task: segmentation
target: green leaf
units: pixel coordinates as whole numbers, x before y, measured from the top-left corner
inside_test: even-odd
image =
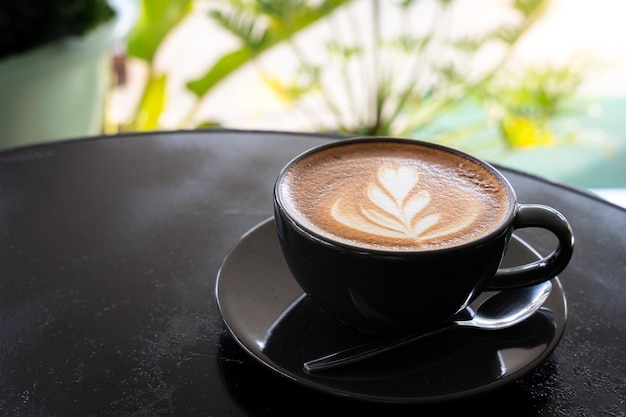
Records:
[[[258,10],[264,12],[255,16],[257,20],[264,19],[269,22],[264,29],[263,36],[259,37],[255,30],[250,26],[250,18],[244,14],[250,13],[250,9],[243,6],[237,2],[232,3],[233,6],[239,4],[240,8],[229,13],[210,14],[213,18],[217,18],[220,25],[225,26],[231,25],[228,30],[236,35],[242,40],[243,46],[239,49],[225,54],[201,77],[188,83],[187,88],[197,96],[202,97],[221,81],[238,69],[249,62],[261,53],[278,44],[289,39],[295,34],[321,19],[326,18],[333,10],[350,2],[352,0],[326,0],[309,5],[299,0],[288,0],[272,1],[261,1]]]
[[[216,10],[209,13],[210,17],[224,29],[239,39],[245,45],[251,49],[258,49],[264,42],[267,31],[264,26],[262,21],[246,14],[229,11]]]
[[[150,77],[145,88],[144,93],[135,114],[135,118],[131,123],[131,130],[144,131],[157,129],[159,126],[158,122],[165,106],[167,77],[166,73],[161,75]]]
[[[216,64],[212,66],[208,72],[201,78],[187,83],[187,88],[199,97],[203,96],[216,85],[233,72],[249,61],[251,57],[250,51],[244,48],[222,56]]]
[[[465,36],[458,39],[452,41],[452,45],[458,50],[465,53],[470,54],[476,53],[485,43],[486,37],[469,36]]]
[[[141,9],[139,17],[135,26],[129,37],[127,51],[128,55],[150,62],[153,60],[155,54],[162,42],[175,26],[176,26],[191,12],[193,0],[141,0]]]
[[[534,14],[543,14],[546,10],[550,1],[551,0],[515,0],[513,3],[513,7],[523,14],[525,17],[529,17]]]
[[[197,129],[209,129],[220,128],[224,126],[219,121],[211,120],[207,120],[199,123],[194,127]]]
[[[511,46],[515,44],[521,37],[524,33],[524,29],[525,28],[506,24],[495,29],[489,36],[494,39],[502,41]]]

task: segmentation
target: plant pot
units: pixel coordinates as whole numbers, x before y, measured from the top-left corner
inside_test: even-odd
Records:
[[[129,18],[134,12],[134,0],[111,2],[117,13],[115,18],[91,31],[86,36],[55,42],[25,53],[9,57],[0,61],[0,149],[52,140],[73,138],[96,134],[102,131],[105,97],[111,73],[110,56],[115,45],[130,29]]]

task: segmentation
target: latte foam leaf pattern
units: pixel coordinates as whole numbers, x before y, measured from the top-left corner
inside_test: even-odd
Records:
[[[367,233],[390,238],[411,239],[417,241],[434,237],[432,234],[427,236],[426,232],[440,221],[442,215],[433,213],[420,217],[420,213],[427,207],[431,200],[431,196],[428,191],[418,189],[419,181],[419,173],[415,169],[408,167],[397,167],[381,166],[378,171],[376,181],[368,184],[367,195],[368,200],[360,205],[360,212],[350,208],[342,199],[338,199],[331,208],[331,213],[334,219],[347,227]],[[439,230],[435,235],[442,236],[460,229],[466,225],[457,226],[452,230]]]

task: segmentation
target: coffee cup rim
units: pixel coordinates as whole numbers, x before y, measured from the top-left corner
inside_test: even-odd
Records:
[[[466,248],[479,246],[496,238],[506,232],[513,221],[518,205],[515,191],[510,183],[503,174],[490,163],[476,156],[452,147],[419,139],[388,136],[355,136],[319,145],[304,151],[292,158],[280,171],[274,184],[274,203],[283,215],[299,233],[303,234],[327,246],[380,255],[399,254],[405,255],[410,254],[438,253],[455,252]],[[509,208],[499,225],[486,234],[470,241],[440,248],[430,248],[417,250],[413,249],[405,249],[391,250],[354,245],[339,241],[310,229],[298,221],[294,217],[284,206],[281,194],[278,190],[281,182],[293,166],[309,156],[327,149],[347,145],[368,142],[375,142],[386,143],[393,142],[417,145],[453,154],[470,161],[484,168],[501,183],[509,198]]]

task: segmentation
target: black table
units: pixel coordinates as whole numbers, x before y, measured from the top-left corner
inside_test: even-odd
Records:
[[[537,368],[519,380],[490,393],[452,403],[422,406],[373,404],[335,397],[307,389],[270,371],[247,354],[229,334],[219,316],[214,293],[216,275],[224,257],[246,231],[272,215],[271,192],[277,172],[289,159],[306,149],[337,137],[292,133],[219,130],[138,134],[81,139],[0,152],[0,415],[5,416],[315,416],[347,410],[352,415],[433,415],[460,410],[477,415],[538,416],[626,416],[626,265],[623,255],[626,244],[626,210],[580,191],[505,168],[504,172],[516,189],[520,202],[546,203],[561,211],[570,221],[577,237],[573,261],[560,276],[568,301],[568,320],[564,336],[554,352]],[[538,232],[525,238],[540,251],[550,250],[554,242]]]

